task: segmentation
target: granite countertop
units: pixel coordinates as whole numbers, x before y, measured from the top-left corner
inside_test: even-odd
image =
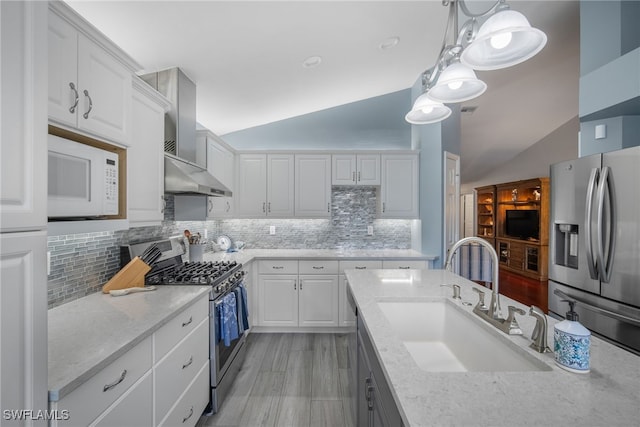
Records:
[[[590,373],[578,374],[566,371],[555,365],[552,353],[539,354],[529,348],[531,334],[535,325],[535,319],[529,315],[516,317],[525,335],[509,337],[481,319],[477,321],[545,364],[550,370],[523,372],[428,372],[419,368],[404,345],[394,333],[387,319],[378,306],[376,301],[449,299],[471,315],[472,306],[465,306],[451,299],[452,289],[440,284],[457,284],[461,286],[462,300],[475,304],[478,298],[472,288],[477,287],[487,292],[487,302],[489,290],[445,270],[377,270],[359,271],[352,270],[345,272],[359,311],[404,422],[407,426],[438,425],[470,425],[479,426],[546,425],[632,426],[640,423],[640,357],[593,336],[591,344]],[[528,307],[501,295],[502,310],[505,315],[509,304],[528,311]],[[553,347],[553,325],[558,321],[548,317],[548,344]]]
[[[237,252],[208,252],[203,255],[203,261],[210,261],[223,260],[236,261],[244,264],[253,260],[266,259],[299,259],[303,258],[333,260],[364,260],[381,259],[418,260],[433,261],[439,258],[436,256],[423,254],[415,250],[390,249],[374,250],[356,250],[340,249],[336,250],[326,249],[243,249]]]
[[[136,293],[113,298],[110,294],[95,293],[52,309],[48,311],[48,385],[50,402],[59,400],[129,350],[210,291],[210,287],[190,286],[158,286],[155,291]]]

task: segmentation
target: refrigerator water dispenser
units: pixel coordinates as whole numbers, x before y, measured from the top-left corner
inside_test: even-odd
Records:
[[[578,254],[579,228],[577,224],[560,224],[556,223],[554,228],[555,238],[555,255],[554,259],[556,264],[577,269],[578,267]]]

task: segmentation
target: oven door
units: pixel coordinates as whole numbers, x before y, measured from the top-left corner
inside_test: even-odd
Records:
[[[236,339],[231,340],[229,346],[226,346],[221,336],[220,325],[220,312],[219,307],[222,302],[220,298],[214,301],[210,301],[210,328],[211,326],[210,353],[211,386],[215,387],[220,384],[224,375],[228,369],[244,339],[244,334],[239,334]]]

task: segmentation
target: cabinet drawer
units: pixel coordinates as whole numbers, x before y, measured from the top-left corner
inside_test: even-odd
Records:
[[[264,260],[259,262],[259,274],[298,274],[298,260]]]
[[[70,420],[62,420],[58,422],[58,426],[77,425],[88,425],[94,420],[108,407],[115,401],[152,367],[152,338],[148,337],[129,351],[99,372],[87,381],[57,402],[57,408],[68,410],[70,415]]]
[[[207,319],[200,323],[188,337],[171,351],[164,360],[157,365],[155,375],[156,401],[156,420],[162,419],[166,414],[171,406],[179,397],[196,376],[197,372],[209,358],[209,320]]]
[[[383,268],[386,269],[427,269],[428,267],[427,262],[422,260],[408,260],[404,261],[394,260],[383,260]]]
[[[368,260],[364,261],[339,261],[339,273],[344,275],[344,271],[352,269],[357,270],[382,269],[383,263],[381,260]]]
[[[198,373],[196,379],[190,384],[188,388],[171,410],[167,416],[159,425],[168,427],[177,426],[193,427],[199,419],[209,401],[210,390],[209,385],[209,362],[208,360]]]
[[[203,319],[208,317],[209,307],[208,295],[202,298],[159,329],[155,334],[155,362],[161,359],[167,352],[192,331]]]
[[[122,396],[120,400],[102,415],[91,427],[141,426],[153,426],[153,414],[152,410],[153,400],[153,377],[150,370],[142,379]]]
[[[338,266],[338,261],[322,260],[300,260],[299,263],[299,274],[338,274],[339,269]]]

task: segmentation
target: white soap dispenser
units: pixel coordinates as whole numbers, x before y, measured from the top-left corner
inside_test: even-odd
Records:
[[[555,360],[559,367],[571,372],[580,373],[588,373],[590,370],[590,343],[591,333],[588,329],[578,322],[578,315],[574,310],[575,301],[571,300],[561,300],[569,304],[569,310],[566,314],[566,319],[558,323],[554,327],[554,346]]]

